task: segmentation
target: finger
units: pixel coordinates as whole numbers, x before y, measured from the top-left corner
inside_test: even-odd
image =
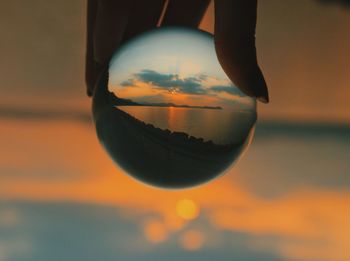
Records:
[[[121,0],[88,0],[87,21],[87,44],[86,67],[86,72],[87,92],[88,96],[92,96],[94,87],[102,67],[107,63],[111,54],[120,42],[126,26],[127,18],[130,6],[130,2],[126,3]]]
[[[109,60],[116,49],[121,43],[138,34],[150,29],[156,26],[164,5],[165,0],[150,0],[146,1],[128,0],[129,1],[121,0],[99,0],[99,4],[96,21],[95,39],[94,46],[95,58],[100,64],[104,64],[109,61]]]
[[[193,27],[197,28],[199,25],[210,2],[210,0],[170,0],[162,22],[162,26],[180,26]]]
[[[135,1],[132,7],[130,14],[130,18],[127,25],[122,41],[124,42],[137,35],[141,33],[156,27],[162,12],[164,6],[166,1],[164,0],[148,0],[146,1]]]
[[[255,33],[257,10],[257,0],[215,0],[215,47],[220,64],[230,79],[245,93],[250,96],[255,97],[264,103],[268,103],[269,99],[267,87],[264,77],[258,65],[257,61],[255,41]]]
[[[95,66],[93,50],[93,34],[97,11],[97,0],[88,0],[87,7],[87,31],[86,46],[85,69],[85,79],[87,87],[87,92],[88,96],[92,95],[93,86],[97,78],[97,75],[95,75],[96,70]]]
[[[96,12],[95,25],[89,25],[94,26],[93,37],[93,57],[92,62],[88,62],[93,71],[87,70],[89,80],[88,89],[88,95],[91,96],[98,76],[100,74],[102,67],[106,66],[116,49],[124,42],[128,39],[140,33],[156,26],[164,5],[165,0],[134,1],[136,0],[123,1],[121,0],[99,0],[98,7],[98,11]]]
[[[94,35],[94,57],[95,61],[99,64],[104,65],[108,63],[111,56],[115,50],[120,44],[122,40],[127,24],[132,5],[132,0],[127,1],[121,0],[99,0],[98,3]]]
[[[108,83],[109,77],[109,73],[108,66],[104,66],[106,67],[101,68],[100,75],[99,73],[98,78],[96,82],[98,85],[95,92],[94,93],[94,98],[92,106],[93,110],[94,119],[96,120],[98,118],[98,114],[102,111],[105,110],[106,106],[110,106],[108,97],[109,97]]]

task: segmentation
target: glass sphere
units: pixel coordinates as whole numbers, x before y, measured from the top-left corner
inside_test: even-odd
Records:
[[[104,72],[98,81],[93,99],[93,114],[98,137],[104,147],[114,161],[127,173],[138,180],[151,185],[166,188],[181,188],[195,186],[213,179],[226,171],[236,160],[248,146],[252,137],[256,120],[256,100],[243,94],[226,76],[217,59],[212,35],[202,31],[184,28],[161,28],[142,34],[128,42],[116,51]]]

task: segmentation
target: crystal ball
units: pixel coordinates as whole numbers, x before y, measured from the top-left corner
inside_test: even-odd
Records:
[[[163,188],[182,188],[194,186],[210,181],[228,170],[245,150],[251,142],[257,117],[255,100],[241,92],[229,79],[222,69],[217,59],[212,35],[202,31],[184,28],[161,28],[144,33],[130,40],[115,52],[109,64],[98,80],[93,98],[93,116],[98,138],[115,163],[131,176],[144,183]]]

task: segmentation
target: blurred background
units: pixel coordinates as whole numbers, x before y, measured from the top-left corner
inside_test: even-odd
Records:
[[[259,119],[253,144],[238,164],[223,177],[197,188],[175,191],[170,191],[149,187],[134,180],[115,167],[98,142],[90,115],[90,100],[85,94],[84,75],[86,0],[31,0],[0,1],[0,73],[0,261],[125,260],[350,260],[350,32],[350,7],[345,1],[287,0],[259,0],[257,35],[257,45],[260,64],[270,88],[271,104],[259,106]],[[202,30],[213,31],[213,6],[211,3],[201,25]]]

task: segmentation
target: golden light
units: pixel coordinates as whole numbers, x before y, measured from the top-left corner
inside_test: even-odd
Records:
[[[164,222],[168,230],[172,232],[182,229],[185,224],[185,220],[177,215],[174,211],[168,211],[164,213]]]
[[[187,220],[192,220],[198,217],[199,213],[199,207],[194,201],[187,199],[183,199],[179,201],[178,200],[176,207],[176,211],[178,215],[179,216],[184,219]]]
[[[168,235],[165,225],[161,222],[157,220],[148,220],[144,225],[143,230],[144,228],[144,234],[147,240],[153,243],[159,243],[164,241],[167,239]]]
[[[199,231],[195,230],[192,230],[185,232],[181,238],[180,239],[180,243],[182,247],[186,250],[190,251],[194,251],[199,249],[203,246],[204,240],[205,242],[204,235]]]

